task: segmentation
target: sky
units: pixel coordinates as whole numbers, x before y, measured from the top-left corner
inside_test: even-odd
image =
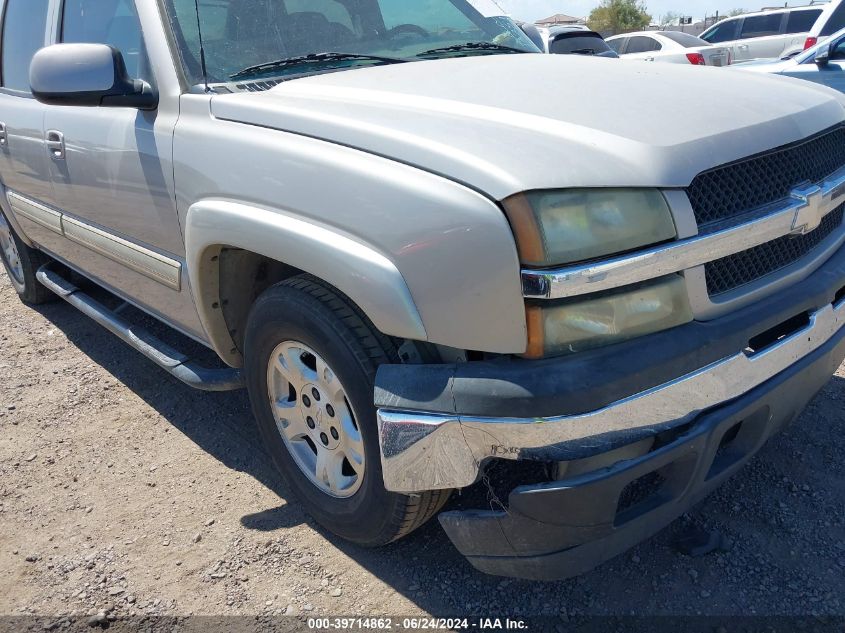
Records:
[[[654,21],[658,22],[660,16],[667,12],[683,13],[692,16],[695,20],[702,19],[705,15],[713,15],[717,10],[722,14],[736,8],[758,11],[761,7],[784,4],[776,0],[770,0],[767,4],[766,0],[643,0]],[[515,18],[532,22],[559,13],[580,17],[586,17],[594,7],[598,5],[598,0],[495,0],[498,4]],[[789,4],[807,4],[808,2],[792,2]]]

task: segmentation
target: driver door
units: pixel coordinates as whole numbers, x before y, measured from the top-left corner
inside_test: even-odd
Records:
[[[49,106],[44,117],[46,137],[59,151],[51,151],[48,159],[56,201],[62,213],[66,239],[59,255],[94,279],[194,336],[200,333],[197,316],[184,281],[184,247],[175,201],[172,161],[172,139],[177,115],[166,110],[144,111],[132,108],[104,107]],[[134,0],[64,0],[59,32],[63,43],[100,43],[112,45],[123,53],[129,75],[156,86],[155,74],[146,52],[142,26]]]

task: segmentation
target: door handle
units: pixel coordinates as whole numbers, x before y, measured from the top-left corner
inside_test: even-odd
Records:
[[[8,144],[8,135],[6,125],[5,123],[0,122],[0,147],[5,148]]]
[[[59,161],[65,159],[65,145],[63,133],[53,130],[51,130],[46,132],[46,145],[52,159]]]

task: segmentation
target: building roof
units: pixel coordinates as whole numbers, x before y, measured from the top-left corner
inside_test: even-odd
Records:
[[[563,14],[556,14],[547,18],[537,21],[536,24],[541,25],[570,24],[584,22],[584,19]]]

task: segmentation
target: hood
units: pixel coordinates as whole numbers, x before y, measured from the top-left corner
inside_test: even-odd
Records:
[[[621,63],[617,60],[565,55],[526,54],[467,57],[343,71],[285,82],[266,92],[213,96],[211,110],[218,118],[310,136],[391,158],[463,183],[498,200],[521,191],[562,187],[641,186],[684,187],[703,170],[807,137],[844,120],[845,109],[836,92],[817,85],[712,68],[669,64]]]

